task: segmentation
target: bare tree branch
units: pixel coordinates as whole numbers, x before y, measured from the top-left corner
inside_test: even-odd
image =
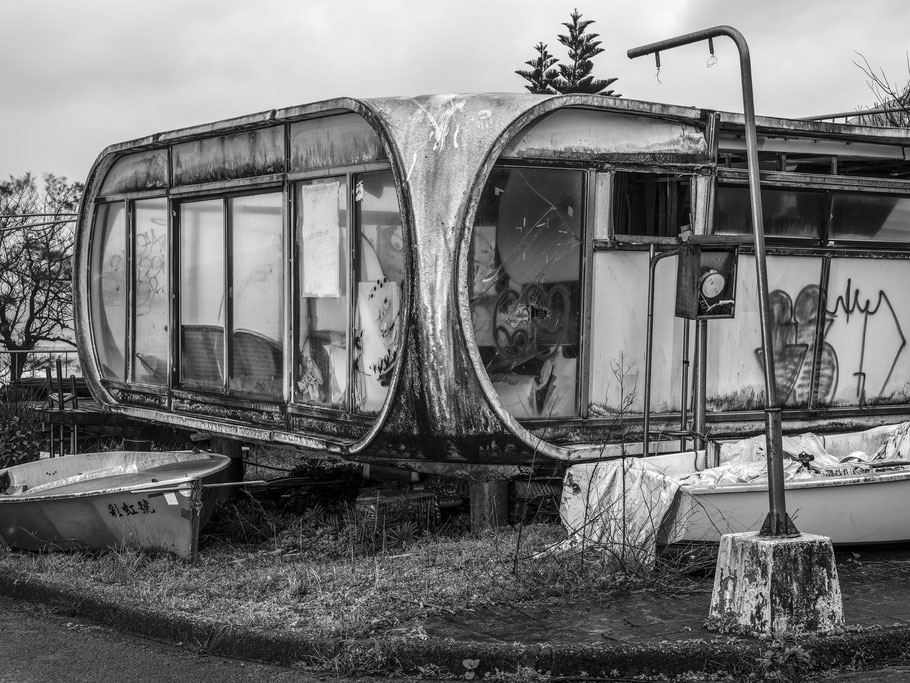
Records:
[[[861,60],[853,63],[865,73],[868,79],[867,84],[874,98],[875,104],[873,108],[892,109],[888,111],[859,116],[858,122],[867,125],[874,125],[890,127],[910,127],[910,76],[902,86],[890,81],[883,69],[876,70],[872,67],[864,55],[857,53]],[[910,53],[907,57],[908,74],[910,74]]]

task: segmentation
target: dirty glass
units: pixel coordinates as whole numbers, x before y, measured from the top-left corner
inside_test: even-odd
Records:
[[[378,136],[369,124],[359,115],[352,113],[341,115],[307,120],[292,124],[290,130],[291,157],[290,162],[291,172],[362,164],[385,159],[385,154]]]
[[[283,125],[265,128],[178,144],[173,146],[174,184],[179,185],[226,180],[285,172],[284,131]]]
[[[392,375],[397,362],[398,342],[401,330],[401,311],[405,264],[400,210],[392,173],[384,171],[354,176],[356,260],[355,320],[354,325],[354,407],[358,412],[375,413],[381,408],[388,393]]]
[[[230,388],[237,391],[280,397],[283,390],[284,307],[283,296],[283,241],[282,192],[239,197],[229,199],[232,261],[231,273],[232,333]]]
[[[350,255],[348,243],[348,184],[345,176],[299,183],[295,187],[295,241],[297,253],[297,283],[298,297],[294,394],[297,402],[337,408],[347,408],[346,400],[350,374],[348,351],[349,310],[348,279]]]
[[[127,300],[128,284],[126,218],[124,202],[99,205],[96,212],[92,245],[91,290],[91,315],[94,343],[102,377],[117,380],[126,380]]]
[[[135,332],[133,348],[133,380],[139,383],[158,385],[166,385],[168,376],[169,321],[169,292],[167,200],[162,198],[134,202],[134,298]]]
[[[868,240],[884,242],[910,242],[910,198],[891,195],[844,193],[834,195],[832,202],[832,214],[829,239]]]
[[[468,285],[474,334],[480,356],[503,405],[513,416],[526,418],[571,416],[578,413],[577,398],[581,289],[580,284],[583,211],[583,176],[581,172],[552,169],[495,168],[480,198],[470,247]]]
[[[761,191],[764,234],[769,237],[821,238],[822,230],[826,223],[827,198],[825,192],[762,187]],[[753,231],[750,194],[748,186],[718,185],[716,194],[715,233],[720,234],[751,235]]]
[[[224,210],[222,199],[185,203],[180,206],[179,253],[180,327],[180,381],[203,387],[221,389],[224,381],[224,331],[225,327],[224,256]]]
[[[617,172],[614,176],[613,199],[613,222],[615,235],[638,235],[676,238],[682,228],[691,224],[691,181],[689,177],[672,174],[660,174]]]
[[[161,149],[130,154],[122,157],[115,161],[104,180],[101,191],[102,195],[118,194],[166,188],[168,171],[167,164],[167,149]]]

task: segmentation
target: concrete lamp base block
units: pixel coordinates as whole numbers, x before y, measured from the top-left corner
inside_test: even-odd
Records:
[[[722,535],[718,556],[712,600],[706,626],[712,630],[774,636],[790,633],[828,633],[844,626],[842,597],[830,538],[805,533],[795,538],[763,537],[756,532]]]

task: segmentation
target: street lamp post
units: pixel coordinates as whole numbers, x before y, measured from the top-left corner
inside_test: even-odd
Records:
[[[753,225],[766,398],[765,418],[766,428],[766,452],[769,481],[769,512],[759,532],[760,536],[793,537],[800,535],[786,511],[782,449],[781,410],[778,400],[771,330],[770,301],[767,274],[757,147],[757,141],[750,57],[747,43],[740,32],[729,26],[717,26],[631,49],[626,53],[630,59],[654,53],[659,68],[661,51],[708,39],[713,56],[713,37],[729,36],[738,48],[740,60],[745,126],[749,184]]]

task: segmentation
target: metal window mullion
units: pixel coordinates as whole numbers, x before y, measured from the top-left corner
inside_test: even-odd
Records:
[[[222,390],[226,392],[230,389],[230,381],[232,373],[230,364],[233,354],[232,344],[233,310],[233,263],[231,258],[233,243],[232,235],[233,223],[231,211],[231,200],[227,197],[223,197],[223,241],[224,279],[223,286],[225,305],[224,310],[223,377]]]
[[[172,399],[171,391],[179,383],[178,365],[180,342],[179,295],[180,291],[179,283],[180,255],[178,225],[176,210],[176,203],[168,196],[167,203],[168,237],[168,255],[169,271],[168,275],[169,287],[169,330],[168,361],[169,395],[168,406],[172,407]]]
[[[282,209],[283,213],[282,226],[283,231],[282,242],[285,252],[282,256],[282,276],[283,314],[284,340],[283,363],[283,397],[286,404],[292,402],[294,389],[294,366],[296,349],[295,338],[295,332],[297,328],[296,309],[297,300],[294,294],[296,280],[294,250],[294,232],[292,204],[292,191],[293,185],[285,178],[283,185],[283,194]]]
[[[821,257],[821,265],[819,295],[817,305],[814,349],[810,377],[810,393],[807,408],[815,411],[818,407],[818,392],[821,368],[823,347],[825,342],[827,299],[827,295],[830,278],[831,254]]]
[[[125,364],[124,373],[127,383],[131,383],[133,379],[133,359],[135,351],[135,276],[135,203],[131,201],[125,201],[125,233],[126,267],[128,271],[126,275],[125,310],[126,315],[125,326],[124,360]]]
[[[580,366],[577,370],[578,376],[578,385],[576,389],[576,415],[586,419],[589,415],[591,376],[591,336],[593,309],[594,236],[596,228],[597,213],[595,209],[597,202],[596,194],[598,186],[595,170],[588,170],[584,175],[583,195],[584,199],[582,227],[581,274],[581,313]]]
[[[359,243],[360,209],[360,205],[355,200],[358,174],[350,173],[346,178],[348,185],[347,191],[348,255],[348,298],[349,318],[346,331],[348,374],[347,400],[346,413],[356,413],[356,386],[355,361],[356,345],[354,341],[356,337],[355,323],[356,319],[356,280],[359,263],[359,252],[357,247]]]

